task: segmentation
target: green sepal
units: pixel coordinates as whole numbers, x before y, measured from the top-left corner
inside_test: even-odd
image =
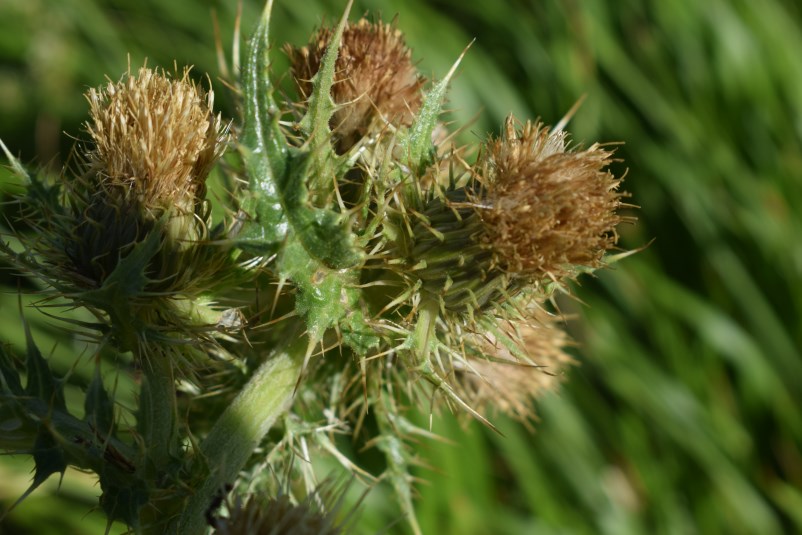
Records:
[[[121,349],[129,350],[134,346],[134,337],[138,322],[132,313],[131,301],[143,295],[146,286],[150,281],[147,272],[148,266],[162,245],[162,224],[158,223],[148,234],[143,241],[136,243],[125,257],[121,258],[112,272],[104,281],[100,288],[83,292],[79,295],[80,300],[103,310],[108,313]]]
[[[98,366],[86,392],[85,407],[85,415],[84,419],[99,435],[104,437],[112,434],[114,429],[114,404],[104,387],[99,368]]]

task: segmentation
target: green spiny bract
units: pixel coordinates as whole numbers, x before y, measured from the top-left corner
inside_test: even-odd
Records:
[[[377,448],[387,457],[386,473],[415,532],[410,467],[419,461],[404,438],[431,435],[411,423],[405,412],[415,406],[426,411],[435,397],[484,421],[495,407],[525,421],[531,417],[531,400],[552,387],[570,359],[565,351],[568,341],[548,307],[553,292],[581,273],[605,266],[605,253],[616,244],[621,182],[607,170],[613,154],[597,144],[585,150],[567,145],[565,132],[509,119],[501,138],[491,139],[477,149],[456,146],[439,116],[455,66],[444,79],[426,88],[395,25],[362,21],[319,29],[306,48],[286,47],[299,96],[279,100],[271,79],[270,2],[247,48],[238,90],[242,115],[232,128],[230,221],[212,225],[204,180],[226,141],[227,131],[211,110],[212,101],[196,85],[146,69],[88,95],[93,119],[86,128],[92,139],[73,172],[65,172],[55,186],[33,178],[21,202],[26,223],[39,231],[37,239],[21,236],[25,251],[3,250],[73,303],[94,311],[104,344],[118,351],[133,351],[144,374],[133,444],[114,446],[130,470],[130,492],[115,481],[104,486],[102,502],[109,515],[142,530],[198,533],[238,477],[255,484],[262,476],[252,470],[242,474],[260,444],[263,461],[307,482],[306,494],[314,493],[309,465],[293,451],[330,452],[347,470],[370,477],[336,449],[335,434],[352,434],[360,445]],[[288,493],[271,502],[281,511],[304,516],[303,499]],[[117,422],[93,409],[92,428],[115,438]],[[3,362],[4,396],[20,398],[9,365]],[[99,408],[110,405],[101,381],[89,392]],[[249,527],[261,515],[244,514],[254,501],[235,509]],[[66,462],[79,463],[62,442]]]

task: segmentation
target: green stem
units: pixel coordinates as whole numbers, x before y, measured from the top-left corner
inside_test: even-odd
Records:
[[[301,373],[308,344],[307,337],[293,337],[286,347],[260,366],[248,382],[219,418],[200,447],[209,469],[209,476],[190,498],[179,522],[178,533],[184,535],[198,535],[205,531],[205,514],[215,497],[228,484],[233,483],[243,466],[277,419],[289,408]]]
[[[156,475],[167,469],[172,457],[177,453],[177,403],[175,381],[172,364],[169,358],[163,354],[143,361],[143,367],[144,379],[141,387],[139,416],[138,420],[139,430],[145,440],[150,467],[156,471]]]

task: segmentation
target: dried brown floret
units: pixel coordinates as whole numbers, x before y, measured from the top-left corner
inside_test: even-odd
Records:
[[[123,188],[132,194],[147,208],[176,206],[186,212],[192,211],[197,200],[202,199],[205,192],[204,182],[213,164],[222,151],[225,131],[220,118],[212,113],[213,91],[207,92],[189,80],[189,69],[185,69],[181,79],[173,80],[165,73],[143,67],[135,77],[130,72],[118,83],[109,83],[101,89],[92,89],[86,94],[90,105],[91,121],[86,125],[94,143],[87,155],[92,171],[100,174],[104,185]]]
[[[467,342],[483,356],[470,356],[458,376],[466,400],[477,410],[483,413],[495,409],[519,420],[526,421],[534,416],[533,401],[556,388],[561,383],[563,371],[574,361],[564,350],[570,344],[566,333],[556,324],[558,319],[539,308],[533,311],[531,317],[511,322],[507,327],[505,335],[506,341],[502,342],[491,335],[472,335]],[[514,349],[504,343],[513,343]]]
[[[518,132],[511,117],[506,123],[504,136],[489,144],[479,170],[485,190],[477,209],[486,227],[483,239],[495,252],[495,261],[504,271],[558,279],[575,274],[571,266],[600,267],[603,254],[617,243],[616,225],[623,219],[615,212],[621,204],[620,181],[607,169],[612,161],[612,152],[596,144],[585,150],[572,150],[568,147],[565,131],[549,131],[543,124],[527,122]]]
[[[424,82],[413,63],[402,34],[393,24],[375,23],[363,19],[354,24],[349,23],[344,30],[335,69],[335,82],[332,88],[332,98],[340,107],[335,113],[331,124],[337,138],[338,152],[345,152],[377,124],[381,127],[386,124],[409,126],[421,105],[421,87]],[[308,46],[302,48],[284,47],[292,63],[292,71],[302,98],[307,99],[311,93],[313,78],[320,68],[322,58],[335,30],[323,27],[312,38]]]
[[[261,500],[251,496],[245,504],[236,504],[230,509],[230,517],[215,519],[216,528],[215,533],[221,535],[339,535],[343,531],[336,525],[334,516],[321,512],[308,500],[296,505],[292,503],[287,495],[282,495],[269,500]]]

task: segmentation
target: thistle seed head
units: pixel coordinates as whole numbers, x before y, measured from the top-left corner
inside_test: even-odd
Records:
[[[486,229],[482,240],[494,251],[495,261],[505,272],[558,279],[575,274],[573,266],[599,267],[604,253],[617,243],[616,225],[623,219],[615,212],[621,204],[620,181],[607,168],[612,161],[612,152],[596,144],[585,150],[572,150],[568,147],[565,131],[550,131],[540,123],[527,122],[521,130],[516,130],[513,119],[509,117],[502,137],[489,143],[477,170],[485,187],[482,198],[475,204]]]
[[[192,213],[205,195],[205,180],[215,161],[222,153],[227,132],[220,118],[212,113],[213,91],[206,92],[189,79],[189,69],[185,69],[180,79],[171,79],[166,73],[144,67],[135,76],[128,72],[121,81],[88,91],[91,119],[86,126],[94,144],[87,155],[90,168],[101,176],[103,185],[112,189],[119,189],[136,199],[147,209],[159,212],[174,206],[183,213]]]
[[[569,342],[567,335],[559,326],[555,317],[540,308],[530,311],[531,316],[515,321],[510,321],[502,333],[507,344],[489,334],[468,336],[466,341],[481,356],[469,356],[457,377],[466,399],[473,407],[482,412],[495,409],[524,422],[533,417],[533,401],[559,386],[564,370],[575,361],[564,351]]]
[[[418,72],[411,58],[411,52],[406,45],[402,34],[393,24],[375,23],[363,19],[354,24],[348,24],[344,30],[335,69],[335,82],[332,88],[332,99],[341,107],[334,113],[332,126],[337,140],[337,148],[340,153],[345,152],[374,127],[383,128],[385,124],[410,126],[421,105],[421,88],[425,80]],[[312,38],[308,46],[300,48],[284,47],[291,61],[292,73],[298,86],[301,97],[306,100],[312,91],[312,79],[320,68],[323,56],[334,32],[332,28],[322,27]]]
[[[229,517],[216,519],[216,533],[220,535],[338,535],[343,532],[335,523],[333,516],[319,511],[313,506],[310,499],[294,506],[287,495],[283,494],[266,501],[251,496],[245,504],[236,504],[231,508]]]

